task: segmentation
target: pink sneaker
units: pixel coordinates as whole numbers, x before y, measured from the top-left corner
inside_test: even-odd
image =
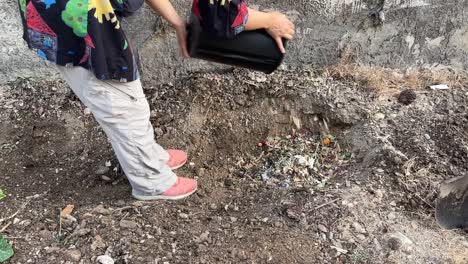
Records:
[[[173,170],[177,169],[185,165],[188,159],[187,154],[187,153],[181,150],[168,149],[167,151],[170,157],[168,162],[167,163],[168,166]]]
[[[135,192],[132,193],[133,197],[139,200],[177,200],[182,199],[189,196],[194,193],[197,189],[197,181],[192,179],[181,177],[177,177],[176,183],[170,188],[162,194],[156,195],[150,195],[138,194]]]

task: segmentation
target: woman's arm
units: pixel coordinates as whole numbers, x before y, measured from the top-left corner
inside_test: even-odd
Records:
[[[283,45],[282,38],[285,38],[289,40],[293,39],[295,32],[295,28],[293,23],[284,15],[280,13],[276,12],[268,12],[268,13],[255,10],[249,8],[249,16],[245,28],[247,30],[266,29],[269,34],[274,38],[281,52],[285,53],[285,49]]]
[[[158,13],[175,29],[181,53],[183,57],[188,58],[189,54],[187,50],[186,39],[186,23],[179,15],[172,5],[169,0],[146,0],[146,2],[154,11]]]

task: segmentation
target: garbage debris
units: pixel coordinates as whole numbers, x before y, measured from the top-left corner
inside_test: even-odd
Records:
[[[282,137],[270,137],[258,145],[262,152],[259,158],[254,158],[250,161],[246,161],[239,163],[239,170],[250,168],[242,174],[282,188],[297,187],[306,185],[320,188],[324,188],[328,179],[337,175],[336,171],[344,171],[343,168],[348,164],[351,159],[351,154],[342,148],[335,138],[330,135],[323,136],[319,134],[298,134],[298,135]]]

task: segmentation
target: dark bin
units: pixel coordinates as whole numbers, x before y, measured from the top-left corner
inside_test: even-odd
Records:
[[[269,74],[276,70],[282,62],[284,55],[279,49],[274,39],[264,30],[246,31],[242,32],[231,39],[214,36],[203,31],[198,19],[195,15],[192,15],[189,22],[187,40],[188,50],[191,57],[214,62],[256,70]],[[283,40],[284,45],[286,45],[286,40]]]

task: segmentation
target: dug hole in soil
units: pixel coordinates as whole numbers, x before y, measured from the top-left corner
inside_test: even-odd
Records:
[[[198,179],[200,188],[196,194],[183,201],[140,202],[131,198],[129,184],[121,171],[103,131],[64,83],[21,79],[0,88],[0,187],[8,196],[0,202],[0,229],[16,252],[8,263],[148,263],[468,263],[468,241],[465,231],[441,231],[434,222],[434,209],[439,184],[443,180],[462,175],[468,171],[468,88],[443,90],[416,90],[416,100],[408,105],[399,104],[395,94],[377,94],[358,83],[321,77],[311,67],[285,68],[270,76],[239,70],[211,73],[194,73],[173,83],[160,84],[148,78],[143,85],[152,109],[151,116],[158,142],[165,147],[186,149],[190,156],[189,163],[177,174]]]

